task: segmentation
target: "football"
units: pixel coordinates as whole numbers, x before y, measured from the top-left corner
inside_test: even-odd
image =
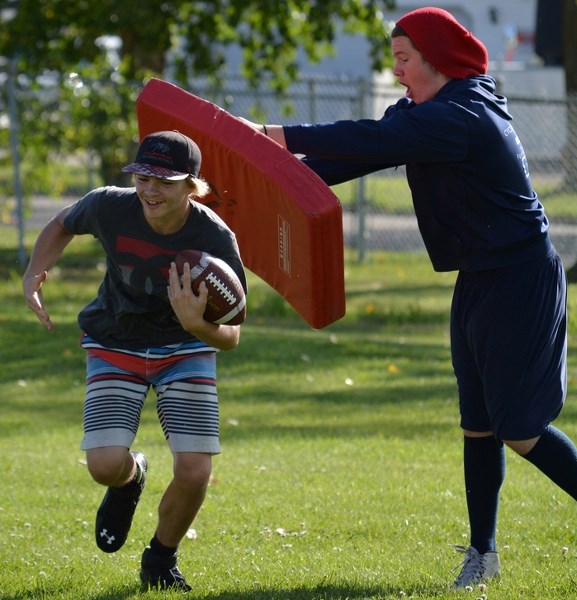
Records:
[[[182,275],[184,264],[189,263],[191,271],[191,282],[192,290],[197,294],[201,281],[205,281],[208,291],[208,298],[204,318],[208,321],[218,324],[236,325],[242,323],[246,316],[246,299],[243,287],[238,277],[234,271],[225,261],[200,250],[186,250],[178,253],[175,258],[175,262],[179,275]]]

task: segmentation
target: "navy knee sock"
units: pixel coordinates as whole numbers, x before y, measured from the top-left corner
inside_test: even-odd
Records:
[[[505,448],[493,436],[476,438],[464,437],[464,469],[466,496],[470,527],[470,544],[481,554],[496,550],[496,531],[500,489],[505,477]]]
[[[151,540],[149,545],[152,553],[158,556],[167,557],[172,557],[176,555],[178,548],[176,547],[168,547],[162,544],[158,539],[155,534]]]
[[[549,426],[542,435],[531,451],[523,456],[573,498],[577,500],[577,448],[568,436],[553,426]]]

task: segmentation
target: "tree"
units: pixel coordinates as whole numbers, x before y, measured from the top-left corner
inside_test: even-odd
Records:
[[[32,95],[21,116],[24,153],[35,152],[40,162],[49,148],[73,149],[84,148],[100,157],[102,178],[108,183],[118,182],[119,166],[125,163],[134,150],[129,141],[136,133],[134,102],[143,83],[152,76],[162,77],[170,55],[176,82],[185,86],[189,76],[209,75],[217,81],[225,76],[224,48],[236,42],[243,50],[243,72],[254,87],[266,78],[275,90],[282,92],[298,75],[297,50],[302,47],[313,62],[331,52],[338,22],[348,30],[363,33],[370,41],[373,68],[382,69],[386,60],[388,43],[380,11],[394,7],[394,0],[209,0],[194,2],[187,0],[152,0],[145,2],[130,0],[11,0],[18,4],[16,16],[0,31],[0,56],[13,57],[19,72],[31,75],[26,85],[32,90],[40,85],[38,75],[49,72],[61,78],[60,94],[54,98],[54,114],[43,108],[43,119],[38,116],[39,106]],[[120,40],[117,50],[106,43],[112,40]]]

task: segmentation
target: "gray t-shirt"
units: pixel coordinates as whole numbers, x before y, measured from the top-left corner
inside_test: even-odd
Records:
[[[171,262],[179,251],[187,249],[202,250],[227,262],[239,277],[246,291],[246,279],[235,236],[222,219],[206,206],[191,200],[191,209],[185,225],[177,232],[165,235],[154,232],[145,220],[140,202],[134,188],[103,187],[92,191],[79,201],[65,219],[64,226],[71,235],[91,234],[99,240],[106,254],[106,273],[98,291],[97,297],[79,312],[78,322],[81,328],[95,340],[105,346],[131,350],[179,343],[196,339],[181,327],[170,305],[167,294],[168,274]]]

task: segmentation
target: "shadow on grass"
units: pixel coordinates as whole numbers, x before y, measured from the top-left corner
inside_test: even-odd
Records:
[[[316,332],[300,323],[283,320],[271,321],[263,325],[252,325],[245,330],[241,345],[236,351],[219,355],[219,386],[223,400],[229,407],[238,401],[239,411],[250,410],[250,418],[243,420],[243,427],[227,433],[229,440],[239,441],[253,436],[280,435],[307,437],[351,435],[351,427],[363,430],[365,435],[378,434],[383,424],[382,417],[375,414],[381,407],[402,405],[409,410],[419,410],[418,404],[434,398],[456,398],[456,388],[449,365],[449,350],[438,333],[421,341],[398,340],[399,333],[387,340],[386,328],[377,329],[371,324],[354,325],[343,323],[329,331]],[[4,412],[16,414],[24,408],[47,428],[59,428],[68,423],[79,426],[79,408],[84,398],[84,352],[76,344],[79,332],[75,323],[60,324],[55,332],[46,332],[35,322],[21,323],[11,320],[3,324],[3,338],[9,345],[12,359],[0,373],[0,384],[16,384],[16,392],[4,397]],[[397,431],[412,437],[435,430],[439,423],[422,423],[417,429],[413,418],[396,424]],[[330,425],[310,418],[319,409],[339,415]],[[355,378],[362,368],[367,381],[352,386],[345,383],[346,377]],[[0,424],[0,434],[8,436],[16,431],[8,418],[5,425]],[[327,379],[330,389],[309,384],[310,377]],[[400,370],[399,375],[387,373],[386,367],[391,364]],[[300,414],[303,418],[296,424],[291,418]],[[153,393],[147,403],[147,408],[155,402]],[[268,407],[276,405],[274,419]]]
[[[238,591],[224,592],[203,596],[203,600],[356,600],[381,599],[391,597],[400,597],[400,590],[391,586],[375,586],[326,584],[308,588],[295,588],[284,590],[263,588],[246,592]],[[438,598],[447,590],[445,586],[417,586],[403,591],[407,598],[416,595],[427,594],[423,597]]]
[[[58,589],[58,587],[50,588],[45,586],[32,589],[11,594],[0,593],[0,600],[32,600],[58,598],[71,598],[69,590]],[[134,586],[128,587],[124,586],[122,587],[110,588],[109,590],[96,593],[85,592],[78,596],[78,600],[121,600],[127,598],[133,598],[138,595],[141,590],[140,586]]]
[[[196,595],[203,600],[356,600],[380,599],[390,597],[399,597],[400,590],[391,586],[376,586],[324,584],[318,586],[307,588],[302,587],[283,590],[276,587],[272,589],[263,588],[247,591],[238,590]],[[173,598],[180,597],[184,598],[194,596],[194,590],[189,594],[160,593],[144,590],[139,586],[123,586],[93,593],[88,590],[77,598],[80,600],[120,600],[137,597],[148,598],[168,597]],[[62,598],[64,590],[43,587],[10,594],[0,594],[0,600],[35,600],[39,598]],[[440,598],[447,590],[446,586],[434,585],[413,586],[402,591],[406,597],[419,597]]]
[[[434,419],[417,424],[414,418],[383,415],[379,408],[403,406],[410,412],[420,412],[420,403],[427,403],[432,398],[457,400],[456,386],[450,365],[447,328],[444,324],[412,322],[393,327],[378,321],[353,321],[344,319],[321,331],[313,331],[296,316],[276,319],[259,312],[252,315],[243,329],[239,349],[219,355],[219,387],[224,407],[234,407],[242,416],[243,427],[225,432],[228,442],[238,442],[257,435],[315,437],[349,436],[352,428],[366,435],[378,435],[385,423],[390,422],[398,434],[410,437],[433,434],[438,428],[454,426]],[[3,369],[0,373],[0,384],[16,384],[16,393],[4,397],[4,411],[13,414],[22,411],[22,399],[27,393],[26,410],[47,428],[59,428],[68,423],[80,428],[78,408],[84,397],[84,353],[76,344],[79,334],[72,308],[64,322],[59,319],[67,312],[62,298],[49,304],[61,313],[52,314],[57,326],[56,332],[47,332],[30,316],[23,322],[17,314],[1,323],[3,341],[10,349]],[[313,415],[320,410],[337,416],[329,423],[322,423]],[[9,437],[15,429],[7,420],[5,426],[0,425],[0,433]],[[142,418],[147,419],[155,399],[151,396]],[[19,381],[29,386],[20,394]],[[355,381],[354,385],[344,384],[347,378]],[[269,408],[274,405],[273,416]]]
[[[410,415],[420,413],[431,400],[454,402],[457,416],[457,390],[451,368],[448,341],[440,332],[441,327],[417,327],[387,329],[365,323],[357,324],[342,322],[326,331],[314,331],[298,321],[268,319],[262,324],[252,324],[244,330],[241,345],[236,351],[219,355],[219,387],[223,402],[223,414],[241,421],[242,427],[229,426],[225,417],[222,422],[223,436],[230,445],[259,437],[324,438],[357,435],[380,436],[389,425],[396,435],[412,439],[438,435],[440,430],[454,427],[456,422],[437,419],[429,410],[427,419],[416,419]],[[32,335],[20,333],[15,323],[10,343],[17,358],[0,375],[0,383],[29,380],[28,387],[38,389],[37,396],[30,395],[25,409],[47,428],[60,428],[67,423],[80,428],[79,407],[83,401],[84,352],[75,345],[78,333],[75,323],[60,326],[58,333],[48,333],[35,327]],[[4,399],[4,413],[22,411],[22,396],[17,393]],[[143,423],[156,419],[152,409],[155,399],[152,393],[143,415]],[[4,427],[0,423],[0,433],[8,437],[17,431],[8,420]],[[366,381],[348,385],[344,382],[347,376],[355,379],[362,368]],[[310,379],[325,378],[329,372],[328,385],[309,383]],[[400,373],[387,373],[387,365],[398,366]],[[329,421],[318,418],[319,413],[331,414],[333,418]],[[53,399],[46,403],[46,395]]]

